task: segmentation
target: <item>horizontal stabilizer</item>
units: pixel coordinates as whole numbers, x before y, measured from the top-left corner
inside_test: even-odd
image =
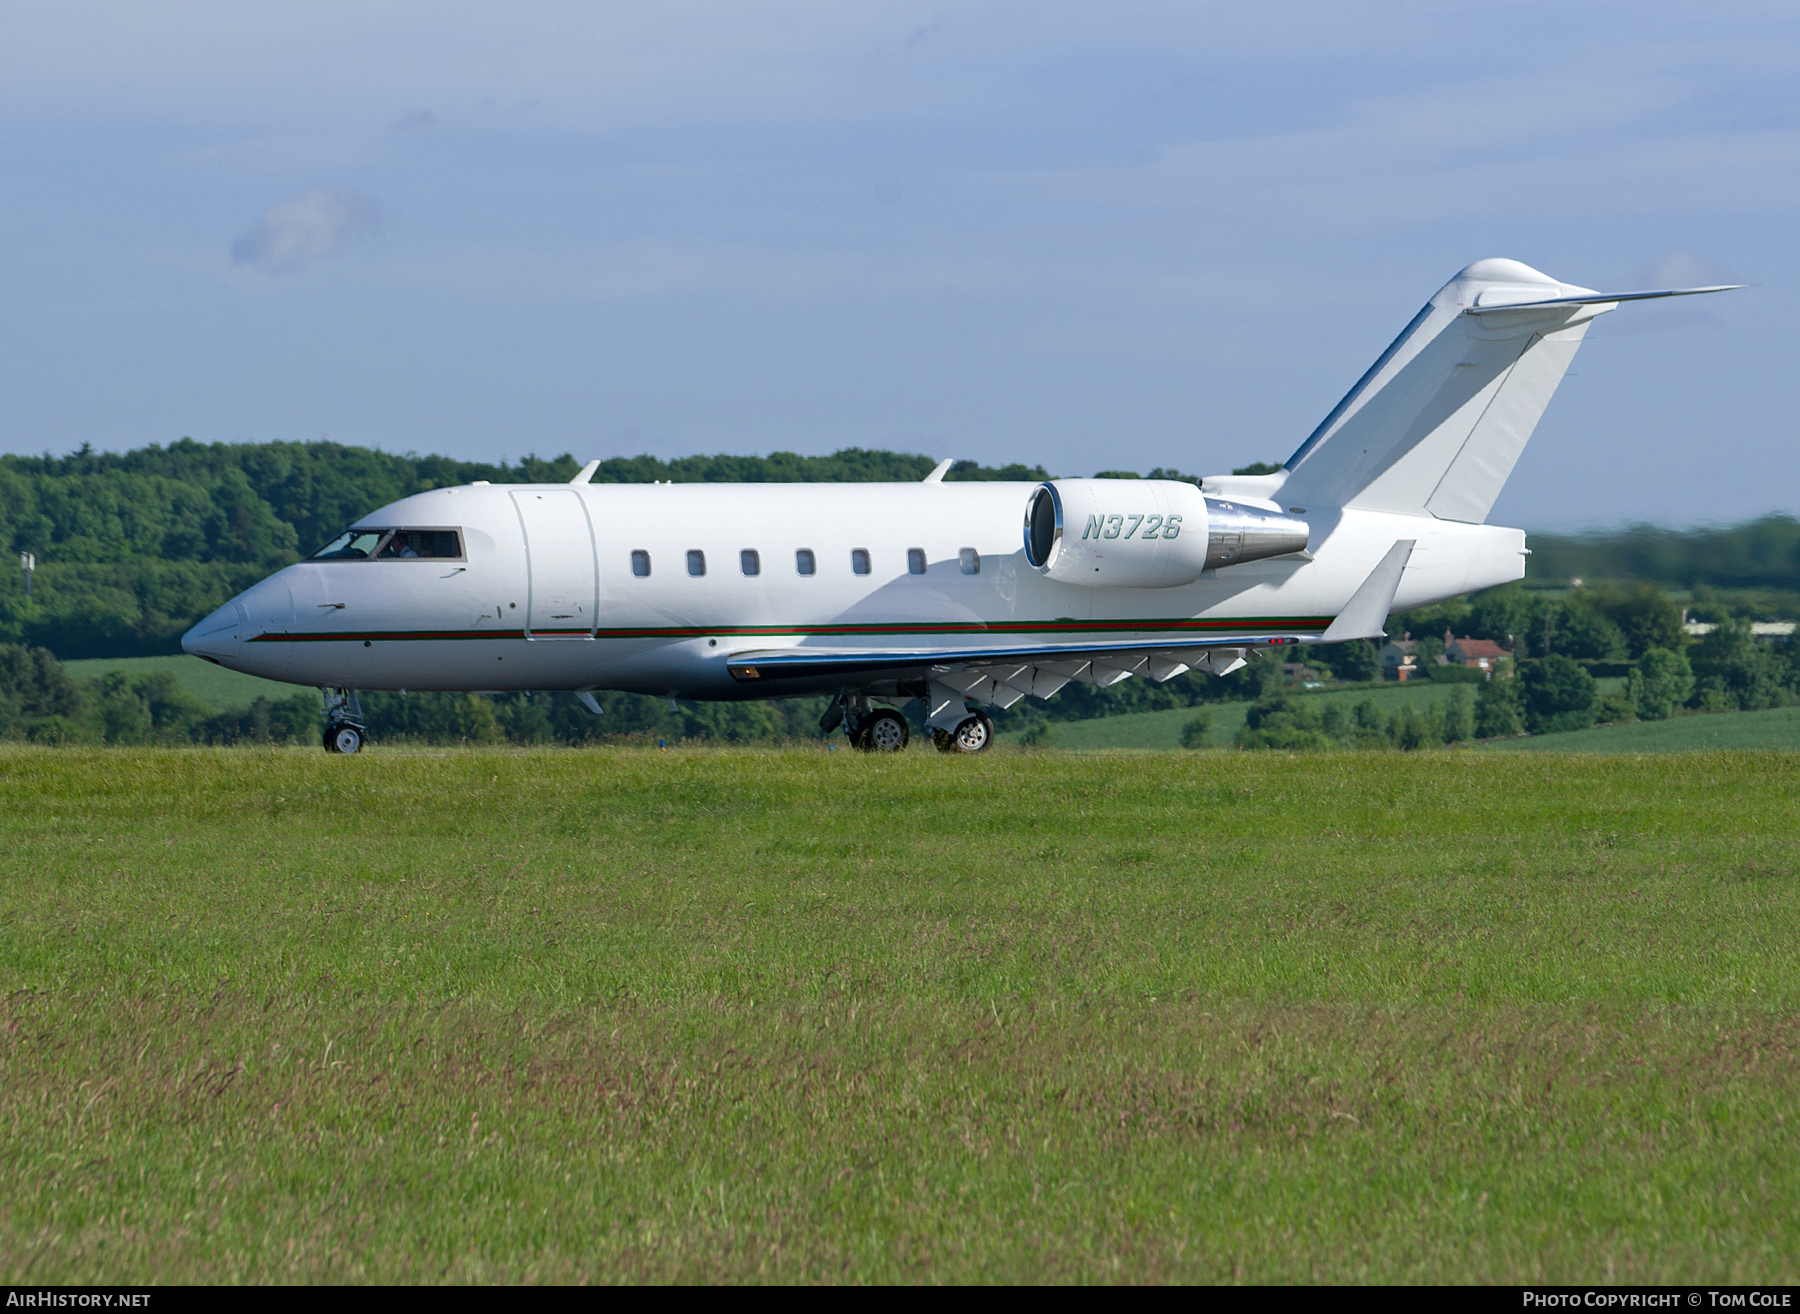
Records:
[[[1415,540],[1398,540],[1393,545],[1320,638],[1319,642],[1332,643],[1356,639],[1385,637],[1385,627],[1401,577],[1415,545]]]
[[[1608,305],[1624,302],[1703,294],[1739,289],[1748,285],[1719,285],[1703,287],[1610,293],[1595,293],[1560,298],[1512,300],[1497,297],[1490,302],[1493,293],[1483,293],[1477,304],[1464,310],[1464,314],[1483,315],[1507,311],[1519,311],[1592,305]]]
[[[1623,303],[1730,290],[1725,286],[1605,292],[1560,281],[1516,261],[1489,258],[1469,265],[1437,292],[1287,461],[1285,475],[1273,482],[1284,505],[1348,507],[1480,525],[1485,521],[1594,319]]]

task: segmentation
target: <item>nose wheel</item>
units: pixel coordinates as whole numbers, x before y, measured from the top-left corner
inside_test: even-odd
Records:
[[[336,689],[324,688],[327,726],[323,738],[323,746],[328,753],[352,755],[360,752],[365,743],[366,736],[360,704],[354,689]]]
[[[359,727],[346,723],[336,723],[327,727],[324,736],[324,746],[327,752],[342,754],[354,754],[360,752],[364,742],[363,733]]]

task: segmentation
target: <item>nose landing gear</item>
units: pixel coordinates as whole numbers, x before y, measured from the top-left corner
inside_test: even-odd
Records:
[[[363,732],[357,727],[347,723],[335,723],[327,727],[324,737],[324,746],[327,752],[345,754],[354,754],[360,751],[363,745]]]
[[[355,689],[335,689],[327,688],[323,690],[327,725],[323,738],[323,746],[328,753],[356,754],[364,747],[366,734],[363,713]]]

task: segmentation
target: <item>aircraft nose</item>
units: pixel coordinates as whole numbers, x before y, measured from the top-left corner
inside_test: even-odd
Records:
[[[246,628],[244,608],[234,600],[225,604],[203,619],[182,636],[181,644],[184,652],[223,664],[233,663],[240,657]]]

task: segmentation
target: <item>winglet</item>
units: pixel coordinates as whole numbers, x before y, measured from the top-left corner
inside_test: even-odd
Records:
[[[946,458],[938,463],[930,473],[923,478],[922,482],[929,484],[941,483],[946,475],[955,463],[955,458]]]
[[[1404,569],[1417,540],[1397,540],[1318,640],[1324,644],[1356,639],[1385,637],[1385,625]]]
[[[587,484],[602,462],[598,459],[594,459],[587,462],[575,476],[570,480],[570,484]]]

